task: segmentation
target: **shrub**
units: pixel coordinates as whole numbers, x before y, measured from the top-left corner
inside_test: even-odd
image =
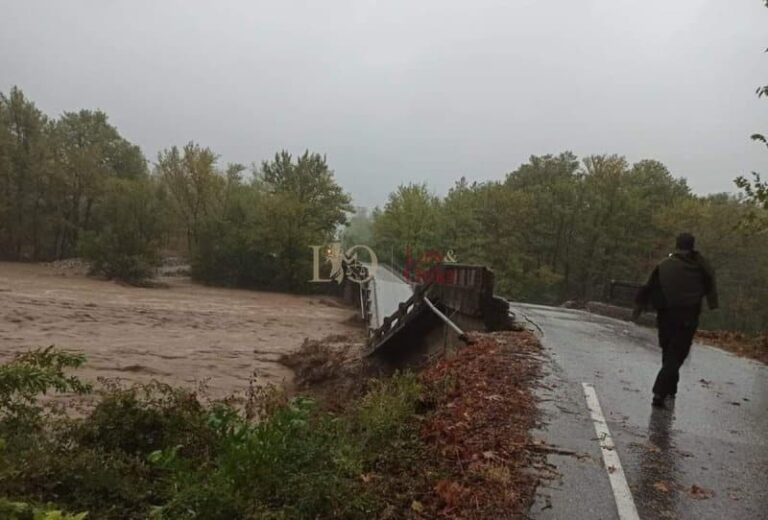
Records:
[[[20,355],[10,362],[0,366],[0,432],[36,425],[42,414],[42,409],[37,404],[38,396],[52,390],[62,393],[69,392],[83,394],[91,391],[90,385],[83,383],[75,377],[65,375],[64,370],[68,368],[77,368],[85,362],[85,356],[61,351],[49,346],[48,348],[31,351]]]
[[[0,518],[57,518],[75,520],[82,517],[33,516],[43,513],[57,516],[59,510],[88,511],[89,518],[129,520],[151,518],[157,520],[197,519],[218,520],[332,518],[372,518],[388,505],[381,493],[409,483],[369,486],[364,475],[390,468],[398,476],[418,468],[418,438],[414,416],[419,403],[420,385],[412,373],[373,382],[369,393],[340,416],[320,411],[313,400],[301,397],[286,399],[272,391],[253,392],[254,400],[244,412],[225,402],[202,404],[193,393],[156,383],[125,388],[107,386],[95,408],[86,416],[75,420],[37,414],[38,423],[6,420],[0,443],[0,496],[8,499],[0,504]],[[79,366],[84,358],[48,349],[27,354],[0,368],[0,393],[7,403],[24,403],[33,408],[37,393],[53,388],[62,391],[87,391],[87,386],[62,372],[65,368]],[[51,501],[58,505],[39,510],[30,505]],[[255,409],[258,420],[249,419]]]
[[[357,411],[357,419],[363,441],[368,451],[377,454],[385,451],[390,447],[391,443],[399,441],[404,435],[409,433],[409,420],[416,412],[422,390],[416,374],[410,373],[396,374],[391,378],[371,381],[369,390],[362,399]]]
[[[90,261],[92,274],[102,274],[111,279],[118,279],[134,284],[140,283],[153,275],[154,269],[159,263],[159,240],[162,229],[162,219],[157,218],[161,208],[150,180],[113,179],[108,185],[103,201],[95,209],[95,219],[98,226],[96,230],[84,234],[79,244],[81,255]]]
[[[88,513],[71,514],[67,514],[57,509],[52,509],[45,507],[36,507],[27,503],[10,501],[4,498],[0,498],[0,518],[7,520],[86,520]]]
[[[171,446],[183,445],[188,456],[204,455],[214,433],[206,423],[205,410],[193,392],[178,389],[156,382],[144,385],[135,385],[127,389],[115,387],[108,390],[85,421],[78,422],[73,431],[74,436],[81,445],[111,451],[117,451],[144,458],[152,452]]]

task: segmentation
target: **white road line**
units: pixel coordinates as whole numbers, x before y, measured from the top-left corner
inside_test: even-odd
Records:
[[[600,446],[604,462],[617,506],[620,520],[639,520],[638,513],[621,465],[617,451],[606,422],[594,387],[588,383],[582,383],[587,404],[594,426]]]

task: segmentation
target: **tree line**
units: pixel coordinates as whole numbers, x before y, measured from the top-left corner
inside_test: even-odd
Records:
[[[102,111],[66,112],[56,119],[46,116],[16,87],[7,95],[0,94],[0,259],[41,261],[86,256],[95,272],[136,283],[150,276],[164,254],[189,254],[193,277],[204,282],[252,288],[311,291],[312,245],[325,244],[340,237],[348,244],[371,244],[381,258],[402,264],[408,251],[453,250],[460,262],[486,264],[496,271],[499,292],[515,299],[549,304],[602,298],[611,280],[641,281],[656,262],[668,252],[675,234],[684,230],[696,234],[699,246],[718,270],[724,310],[707,316],[707,326],[753,330],[765,329],[768,319],[768,236],[760,227],[768,211],[753,187],[743,195],[693,195],[684,179],[674,177],[662,163],[649,159],[632,164],[618,155],[596,155],[580,159],[570,152],[533,157],[500,181],[471,183],[461,178],[443,198],[434,194],[423,184],[401,185],[382,208],[352,214],[351,198],[338,184],[324,156],[308,152],[295,157],[284,151],[258,165],[221,164],[213,150],[194,143],[161,151],[151,167],[139,148],[121,136]]]
[[[489,265],[496,273],[498,293],[516,300],[550,304],[603,299],[612,280],[643,282],[654,265],[674,247],[674,236],[683,230],[696,234],[698,246],[717,268],[722,297],[722,310],[705,316],[705,326],[757,331],[768,326],[768,235],[746,224],[748,215],[765,216],[765,209],[740,197],[724,194],[705,196],[693,195],[684,179],[674,177],[661,162],[646,159],[633,164],[618,155],[593,155],[580,160],[568,151],[556,155],[535,156],[500,181],[470,183],[461,178],[444,197],[435,196],[425,184],[404,184],[391,194],[383,208],[374,210],[367,223],[376,251],[386,259],[392,258],[401,265],[408,251],[417,257],[420,252],[453,250],[460,262]],[[349,243],[365,233],[360,222],[346,238]]]
[[[0,94],[0,260],[47,261],[82,255],[90,261],[94,272],[137,283],[151,275],[164,252],[179,251],[190,254],[193,275],[202,281],[239,286],[296,290],[306,289],[311,259],[307,245],[327,243],[346,220],[351,199],[336,182],[324,156],[308,152],[296,158],[284,151],[250,170],[239,164],[218,165],[218,156],[208,148],[193,143],[161,151],[152,169],[139,148],[121,136],[102,111],[66,112],[58,118],[47,117],[15,86],[8,95]]]

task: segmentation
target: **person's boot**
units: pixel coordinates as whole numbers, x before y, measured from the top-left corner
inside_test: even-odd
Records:
[[[659,394],[654,394],[652,401],[652,406],[655,407],[659,408],[663,408],[667,407],[665,405],[664,396],[663,396]]]

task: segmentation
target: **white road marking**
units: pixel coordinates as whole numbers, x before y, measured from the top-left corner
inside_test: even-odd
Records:
[[[588,383],[582,383],[588,408],[590,412],[601,450],[604,462],[617,506],[620,520],[639,520],[638,513],[621,465],[617,451],[604,416],[594,387]]]

